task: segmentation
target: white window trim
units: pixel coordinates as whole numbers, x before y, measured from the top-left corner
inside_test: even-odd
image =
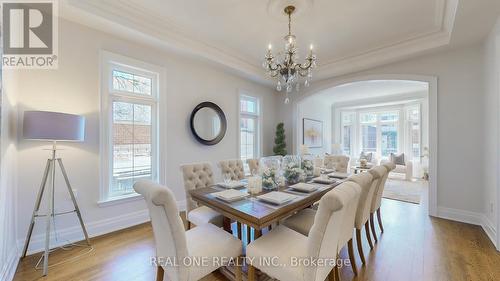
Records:
[[[242,116],[248,117],[255,118],[257,122],[256,123],[258,136],[257,137],[257,148],[255,154],[259,159],[262,155],[262,122],[263,118],[262,113],[261,99],[259,97],[255,96],[244,90],[240,90],[239,95],[237,107],[238,109],[238,120],[237,124],[238,140],[238,145],[237,149],[238,153],[238,158],[241,159],[241,129],[240,127]],[[257,100],[257,114],[245,112],[241,112],[241,101],[243,97],[248,97]]]
[[[100,180],[98,205],[104,207],[120,203],[130,202],[141,198],[140,194],[134,193],[112,197],[109,198],[111,169],[111,162],[112,152],[110,148],[110,144],[112,136],[111,131],[112,113],[111,106],[112,102],[117,100],[138,103],[149,104],[153,104],[152,113],[155,117],[152,121],[154,144],[152,148],[153,160],[153,167],[152,171],[154,179],[161,184],[166,184],[166,176],[165,172],[166,162],[166,130],[162,129],[162,123],[166,121],[166,100],[165,96],[166,72],[164,68],[127,57],[106,51],[100,51],[100,150]],[[111,66],[128,72],[132,71],[151,78],[157,86],[152,89],[151,96],[143,95],[135,95],[131,93],[113,90],[111,74]]]

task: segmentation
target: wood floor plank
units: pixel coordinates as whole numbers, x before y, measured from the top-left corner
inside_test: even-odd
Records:
[[[427,206],[425,200],[419,205],[384,199],[382,206],[382,215],[385,231],[382,235],[376,223],[376,230],[379,238],[372,251],[368,252],[369,248],[367,241],[363,239],[367,265],[362,267],[356,250],[356,261],[358,265],[358,277],[354,276],[350,267],[341,268],[342,281],[393,281],[408,280],[412,281],[433,280],[439,281],[486,280],[500,280],[500,253],[496,251],[493,245],[480,227],[431,217],[427,216]],[[154,243],[151,225],[147,223],[120,231],[91,239],[93,251],[86,254],[87,248],[76,248],[69,251],[57,250],[50,255],[50,265],[82,254],[81,258],[50,268],[48,277],[41,277],[41,271],[32,268],[40,255],[32,255],[20,262],[14,280],[19,281],[45,280],[84,281],[90,280],[117,281],[155,281],[156,269],[150,263],[150,257],[155,255]],[[226,281],[225,277],[217,271],[201,280],[206,281]],[[342,249],[340,256],[345,259],[348,257],[347,249]]]

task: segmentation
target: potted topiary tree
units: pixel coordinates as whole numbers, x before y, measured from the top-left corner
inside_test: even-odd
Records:
[[[277,126],[276,131],[275,141],[274,139],[275,145],[273,151],[275,155],[279,155],[283,156],[287,155],[285,136],[284,123],[280,122]]]

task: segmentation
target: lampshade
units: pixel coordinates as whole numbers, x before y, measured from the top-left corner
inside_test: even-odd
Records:
[[[57,112],[39,111],[24,111],[23,132],[23,137],[26,139],[44,140],[57,141],[84,141],[85,131],[85,118],[82,116]]]

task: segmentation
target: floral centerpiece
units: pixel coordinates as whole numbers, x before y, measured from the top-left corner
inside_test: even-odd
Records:
[[[270,190],[274,189],[278,186],[277,179],[277,170],[273,167],[266,167],[262,172],[262,184],[264,188]]]
[[[313,176],[314,168],[313,161],[309,159],[303,159],[302,162],[302,168],[304,172],[306,178],[307,177],[311,177]]]
[[[294,184],[299,182],[303,179],[304,175],[303,171],[298,164],[294,162],[290,162],[285,166],[284,171],[284,177],[286,181],[287,184]]]

